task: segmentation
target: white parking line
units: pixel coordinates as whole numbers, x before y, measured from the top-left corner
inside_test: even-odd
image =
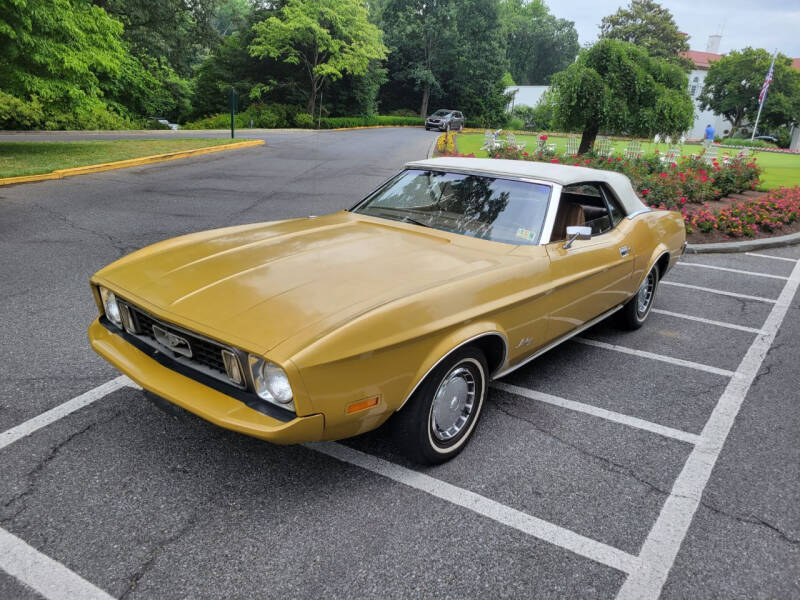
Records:
[[[800,284],[800,263],[797,263],[763,326],[765,333],[758,335],[751,345],[736,371],[737,376],[731,379],[703,429],[701,442],[693,448],[640,552],[641,567],[628,577],[618,593],[617,600],[655,599],[659,596],[695,514],[712,471],[745,398],[762,365],[772,345]]]
[[[43,413],[26,421],[15,427],[0,433],[0,450],[44,427],[78,410],[87,406],[113,392],[123,387],[139,387],[126,376],[119,376]]]
[[[681,266],[688,266],[722,271],[751,276],[784,280],[788,280],[788,277],[770,274],[730,268],[697,263],[679,261],[677,264]]]
[[[580,337],[572,339],[579,343],[649,359],[707,372],[728,377],[732,377],[735,373],[729,370],[682,359],[617,345],[607,343],[595,340]]]
[[[60,563],[43,554],[22,540],[0,527],[0,568],[48,600],[112,600],[113,597],[84,579]]]
[[[650,312],[654,313],[694,321],[745,332],[752,333],[762,333],[762,330],[755,328],[743,326],[731,323],[713,320],[686,314],[653,308]]]
[[[475,512],[491,519],[595,561],[626,573],[631,573],[638,565],[637,557],[601,542],[588,538],[570,530],[522,512],[480,495],[424,474],[332,442],[303,444],[304,446],[337,459],[357,466]],[[97,598],[106,600],[109,596],[59,563],[34,549],[4,530],[0,529],[0,567],[50,600],[65,600],[69,598]],[[1,434],[5,447],[74,412],[99,400],[122,387],[139,387],[126,377],[120,376],[19,425]],[[3,560],[2,555],[13,555],[21,558]],[[66,590],[65,595],[58,595],[61,589]]]
[[[304,445],[314,450],[369,471],[467,509],[493,520],[550,543],[595,561],[626,573],[632,573],[638,566],[638,559],[633,555],[598,541],[585,537],[570,530],[522,512],[480,495],[422,473],[336,443],[321,442]]]
[[[789,258],[763,254],[757,253],[747,252],[744,254],[751,256],[770,259],[786,261],[795,263],[798,262],[798,259]]]
[[[511,384],[500,382],[494,382],[491,386],[497,389],[538,401],[580,412],[639,429],[692,444],[696,444],[700,439],[698,435],[679,430],[627,415],[608,410],[595,406],[562,398]]]
[[[658,283],[661,285],[666,285],[680,287],[702,291],[715,294],[728,296],[750,300],[765,302],[774,304],[776,300],[771,299],[759,296],[755,296],[737,293],[711,288],[663,280]]]

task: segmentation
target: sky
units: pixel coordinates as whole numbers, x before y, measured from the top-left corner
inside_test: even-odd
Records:
[[[705,51],[709,35],[722,32],[720,52],[724,53],[749,46],[765,48],[771,52],[776,49],[791,58],[800,57],[800,0],[661,0],[660,4],[671,11],[680,30],[690,35],[689,44],[691,49]],[[546,0],[553,15],[574,21],[582,47],[596,39],[602,17],[614,13],[621,6],[630,4],[628,0]]]

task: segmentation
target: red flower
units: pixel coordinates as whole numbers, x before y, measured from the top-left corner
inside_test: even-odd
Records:
[[[530,155],[526,152],[523,152],[523,156],[527,156],[526,157]]]
[[[552,163],[559,163],[559,159],[558,158],[554,158],[549,161]]]
[[[548,138],[549,137],[545,134],[543,134],[539,136],[539,140],[546,141]]]
[[[663,172],[659,174],[659,177],[663,178],[667,178],[668,176],[669,175],[665,172]]]
[[[650,190],[648,189],[643,189],[641,192],[643,196],[647,196],[649,194]]]

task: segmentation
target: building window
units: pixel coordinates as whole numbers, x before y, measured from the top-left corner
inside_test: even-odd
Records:
[[[690,94],[693,98],[696,94],[697,90],[697,85],[695,84],[693,84],[690,89]]]

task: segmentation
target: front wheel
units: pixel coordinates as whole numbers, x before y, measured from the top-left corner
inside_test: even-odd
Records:
[[[659,273],[658,266],[654,265],[645,278],[636,294],[627,302],[619,312],[619,320],[621,325],[626,328],[633,330],[638,329],[643,325],[651,310],[654,302],[658,286],[659,278]]]
[[[438,464],[453,458],[462,450],[472,435],[482,408],[488,385],[488,366],[483,353],[475,347],[466,347],[456,351],[440,363],[423,381],[403,408],[391,420],[392,436],[397,446],[410,460],[422,464]]]

